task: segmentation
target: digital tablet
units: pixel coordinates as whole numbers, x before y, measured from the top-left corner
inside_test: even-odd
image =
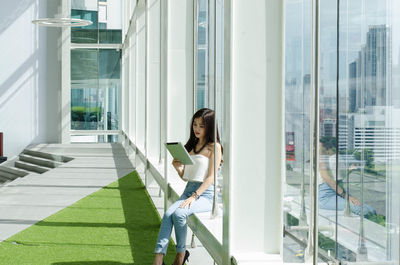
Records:
[[[189,154],[181,142],[168,142],[170,143],[165,143],[165,145],[168,150],[172,156],[174,158],[179,160],[182,164],[187,165],[192,165],[195,163],[194,162]]]

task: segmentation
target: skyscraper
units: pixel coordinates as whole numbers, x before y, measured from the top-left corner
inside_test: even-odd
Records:
[[[366,43],[359,52],[358,57],[354,62],[350,63],[349,68],[350,85],[349,94],[350,99],[349,104],[349,108],[351,112],[356,112],[359,108],[363,108],[367,106],[382,106],[387,105],[388,95],[390,91],[390,73],[388,70],[391,64],[388,60],[390,60],[391,49],[390,42],[391,44],[390,28],[385,25],[373,25],[369,27],[366,38]]]

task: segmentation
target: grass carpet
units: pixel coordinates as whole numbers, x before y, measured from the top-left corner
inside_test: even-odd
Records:
[[[160,225],[160,217],[140,178],[136,172],[132,172],[119,180],[88,196],[68,207],[0,243],[0,264],[9,265],[37,264],[43,265],[47,264],[62,265],[93,265],[97,264],[106,265],[128,264],[143,265],[152,264],[154,257],[153,253]],[[175,249],[171,240],[165,260],[167,264],[171,264],[175,255]]]

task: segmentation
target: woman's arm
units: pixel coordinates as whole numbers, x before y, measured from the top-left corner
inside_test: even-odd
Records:
[[[182,178],[184,174],[184,168],[185,168],[183,164],[177,159],[173,159],[172,163],[179,176]]]
[[[324,182],[328,184],[333,190],[335,190],[338,195],[345,198],[346,196],[350,196],[349,197],[350,202],[356,205],[360,205],[360,203],[357,199],[353,197],[348,194],[344,193],[344,190],[338,185],[336,191],[336,183],[329,173],[329,169],[327,168],[326,163],[321,160],[323,159],[320,159],[319,166],[321,176]]]
[[[330,172],[326,164],[323,160],[324,159],[320,159],[319,164],[320,173],[323,180],[326,183],[334,190],[336,191],[336,183],[329,173]],[[340,195],[343,193],[343,189],[339,186],[338,187],[337,193]]]

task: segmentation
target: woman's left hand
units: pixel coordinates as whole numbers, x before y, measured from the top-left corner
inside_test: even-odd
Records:
[[[190,197],[183,201],[181,205],[180,204],[180,208],[185,208],[188,204],[189,209],[190,208],[192,204],[196,199],[192,196],[190,196]]]

